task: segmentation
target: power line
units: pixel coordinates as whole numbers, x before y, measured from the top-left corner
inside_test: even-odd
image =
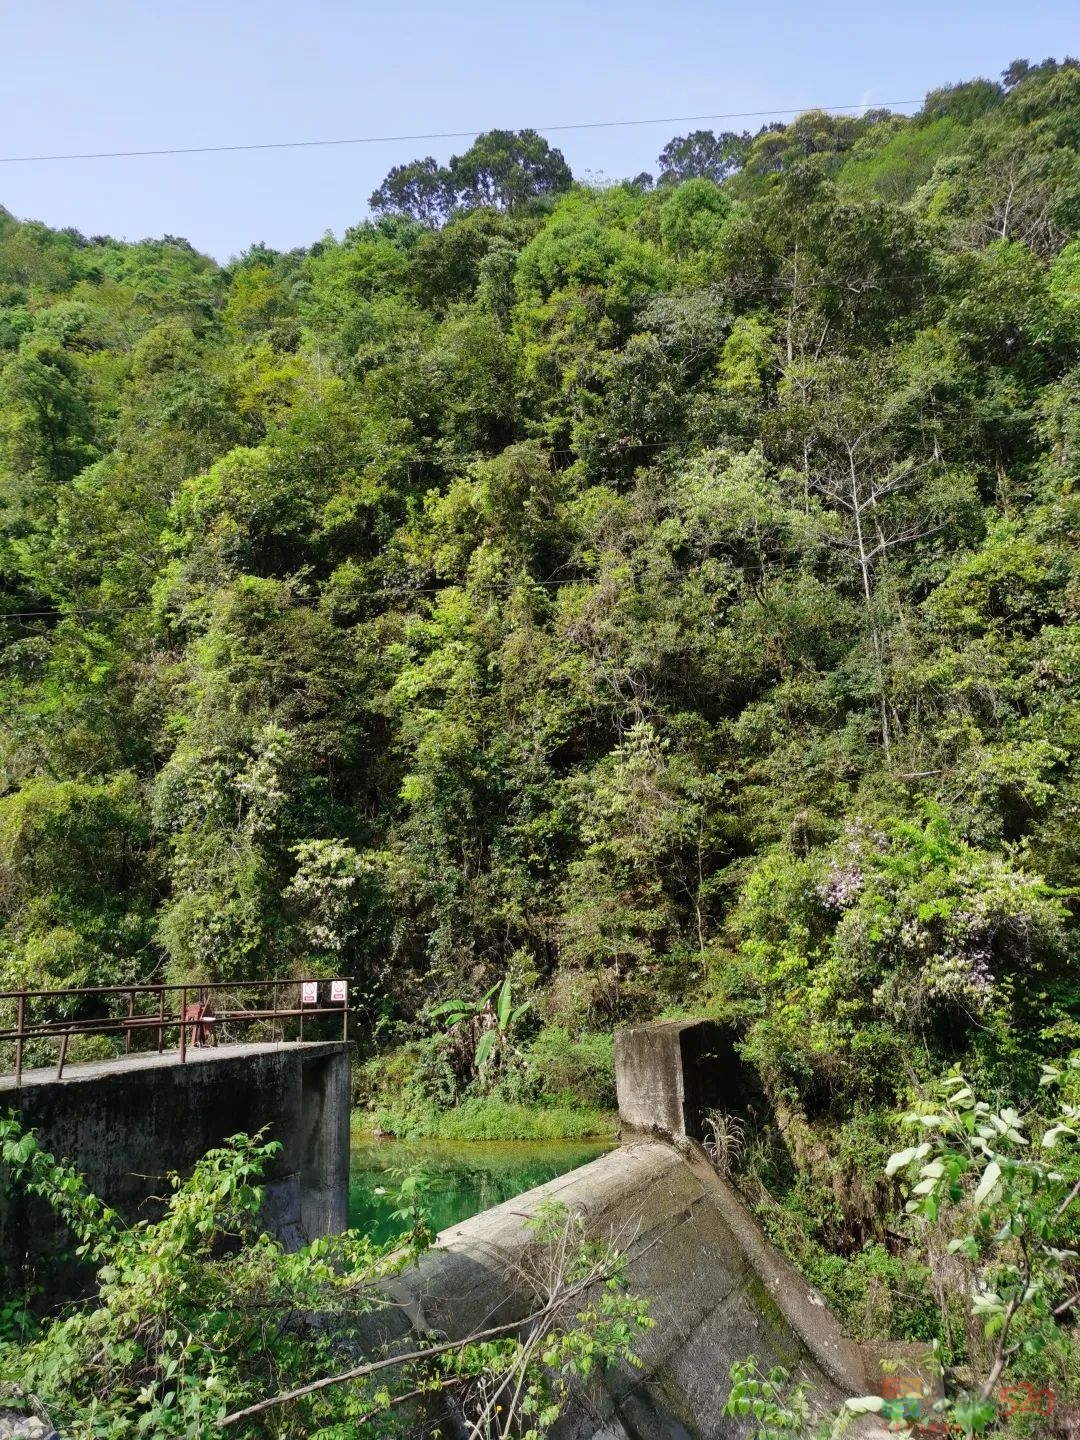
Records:
[[[0,621],[33,619],[40,618],[60,621],[72,618],[113,614],[147,613],[153,603],[148,600],[144,603],[118,606],[86,607],[69,607],[28,611],[0,611]],[[385,587],[381,589],[349,590],[347,598],[406,598],[411,595],[430,594],[440,594],[453,585],[432,586]],[[567,582],[544,580],[529,580],[534,585],[553,585],[571,583]],[[496,582],[505,586],[512,582]]]
[[[146,609],[149,603],[142,605],[91,607],[72,607],[68,609],[46,609],[30,611],[0,611],[0,620],[39,618],[63,619],[72,616],[93,615],[113,613],[129,613]]]
[[[141,604],[100,607],[72,607],[63,609],[0,612],[0,622],[40,618],[60,621],[87,616],[110,614],[147,614],[153,604],[149,600]],[[420,595],[439,596],[462,588],[463,582],[449,582],[436,586],[407,586],[347,591],[337,608],[344,609],[350,600],[369,599],[403,600]],[[497,581],[483,588],[482,593],[507,596],[517,589],[533,587],[561,589],[598,583],[600,575],[582,575],[563,579],[526,577]],[[744,563],[736,567],[743,572],[762,572],[766,566]],[[318,602],[313,600],[307,603],[311,606]]]
[[[247,152],[291,149],[418,142],[423,141],[472,138],[483,132],[478,129],[455,131],[324,139],[177,147],[153,149],[8,156],[0,156],[0,164],[15,164]],[[870,106],[863,102],[824,106],[781,107],[763,110],[671,117],[567,123],[529,127],[541,133],[547,133],[660,125],[672,125],[712,121],[746,119],[803,113],[810,110],[838,111],[888,108],[921,104],[921,100],[897,100],[883,102]]]

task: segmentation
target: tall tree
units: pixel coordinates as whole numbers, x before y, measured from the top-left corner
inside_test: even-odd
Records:
[[[658,157],[659,173],[657,183],[663,185],[674,185],[688,179],[703,178],[719,183],[742,167],[751,144],[749,132],[737,133],[726,130],[717,135],[710,130],[697,130],[685,136],[675,137],[670,140]]]
[[[464,154],[451,158],[450,169],[457,202],[468,209],[483,206],[512,210],[520,208],[532,200],[569,189],[573,182],[572,173],[562,154],[534,130],[510,131],[497,129],[482,133]]]
[[[446,219],[453,202],[453,184],[450,172],[439,166],[434,157],[429,157],[393,167],[380,185],[369,198],[369,208],[378,215],[403,215],[425,224],[434,225]]]
[[[393,168],[369,199],[369,207],[379,215],[402,215],[432,226],[445,222],[453,209],[473,210],[484,207],[510,211],[519,210],[533,200],[569,189],[574,178],[561,152],[533,130],[494,130],[482,133],[463,155],[452,157],[447,167],[442,167],[430,156]]]

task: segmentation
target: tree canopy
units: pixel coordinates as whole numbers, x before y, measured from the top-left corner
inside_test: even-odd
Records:
[[[562,154],[533,130],[483,132],[462,156],[453,156],[446,167],[440,167],[432,156],[394,167],[368,201],[370,207],[377,215],[401,215],[429,225],[446,220],[453,211],[486,208],[511,211],[570,188],[573,176]]]

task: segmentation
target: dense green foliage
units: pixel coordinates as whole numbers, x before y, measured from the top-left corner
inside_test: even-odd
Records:
[[[813,1405],[811,1388],[779,1367],[763,1373],[753,1356],[731,1368],[732,1387],[724,1413],[749,1417],[755,1440],[839,1440],[854,1414],[876,1414],[892,1434],[939,1433],[969,1439],[992,1432],[1012,1438],[1067,1434],[1080,1382],[1080,1332],[1073,1322],[1080,1302],[1077,1203],[1080,1199],[1080,1052],[1073,1052],[1063,1067],[1043,1066],[1040,1101],[1022,1114],[1010,1104],[996,1107],[978,1096],[957,1071],[937,1083],[901,1120],[917,1142],[890,1156],[884,1174],[903,1177],[905,1225],[922,1238],[944,1294],[942,1310],[947,1325],[968,1326],[967,1367],[951,1374],[943,1396],[932,1382],[944,1371],[951,1337],[921,1335],[935,1344],[915,1367],[896,1356],[881,1394],[849,1398],[840,1414],[822,1416],[822,1396]]]
[[[132,246],[0,217],[0,775],[0,980],[4,985],[325,972],[354,974],[369,1036],[422,1043],[437,1104],[480,1093],[513,1103],[546,1086],[528,1046],[586,1047],[619,1022],[691,1005],[730,1017],[793,1125],[872,1117],[959,1058],[983,1081],[1035,1084],[1039,1060],[1078,1034],[1076,937],[1080,626],[1080,70],[1067,61],[933,92],[916,116],[807,114],[754,136],[679,136],[664,149],[659,176],[599,189],[572,184],[561,155],[532,133],[491,132],[453,162],[398,166],[378,195],[379,218],[286,255],[259,245],[222,269],[174,238]],[[482,997],[507,977],[527,1009],[469,1070],[433,1007]]]

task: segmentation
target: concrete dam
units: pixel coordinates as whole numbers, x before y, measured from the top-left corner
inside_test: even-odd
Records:
[[[734,1114],[754,1103],[751,1085],[724,1032],[711,1022],[679,1020],[624,1030],[617,1037],[617,1076],[623,1144],[595,1161],[441,1233],[435,1248],[384,1287],[392,1306],[381,1312],[374,1344],[406,1344],[413,1332],[455,1339],[489,1326],[515,1322],[533,1307],[518,1278],[534,1236],[527,1223],[547,1201],[558,1201],[579,1215],[586,1237],[615,1245],[627,1256],[629,1289],[649,1301],[654,1327],[637,1341],[641,1369],[620,1364],[574,1390],[555,1432],[560,1440],[705,1440],[748,1433],[745,1422],[722,1415],[732,1362],[755,1354],[764,1367],[779,1363],[809,1381],[824,1404],[839,1404],[846,1396],[880,1391],[880,1347],[865,1349],[847,1338],[820,1295],[772,1248],[734,1189],[715,1169],[701,1143],[704,1117],[713,1106]],[[45,1147],[76,1162],[102,1197],[132,1219],[159,1188],[163,1169],[186,1169],[229,1134],[268,1126],[284,1147],[266,1181],[265,1222],[288,1246],[343,1229],[347,1223],[349,1054],[343,1042],[228,1046],[193,1053],[185,1064],[157,1055],[75,1066],[59,1081],[47,1072],[29,1072],[18,1089],[0,1080],[0,1106],[12,1106]],[[46,1254],[62,1242],[47,1206],[18,1200],[0,1216],[0,1255]],[[881,1433],[868,1423],[851,1433]]]
[[[264,1224],[290,1248],[346,1228],[349,1172],[350,1045],[336,1042],[239,1044],[191,1050],[181,1065],[174,1051],[73,1065],[58,1080],[53,1071],[27,1071],[18,1086],[12,1077],[0,1078],[0,1110],[13,1110],[24,1129],[33,1129],[43,1147],[80,1168],[93,1191],[130,1222],[147,1215],[146,1204],[160,1193],[165,1171],[189,1172],[204,1154],[233,1134],[255,1132],[266,1126],[282,1147],[267,1169],[264,1184]],[[18,1194],[0,1206],[0,1262],[55,1255],[67,1247],[66,1233],[45,1201]]]
[[[570,1404],[553,1433],[560,1440],[708,1440],[748,1434],[748,1422],[723,1415],[732,1364],[755,1354],[764,1369],[780,1364],[811,1384],[823,1407],[840,1405],[849,1396],[880,1392],[884,1347],[863,1347],[848,1338],[823,1299],[769,1242],[733,1187],[717,1173],[700,1141],[704,1116],[716,1104],[731,1111],[745,1095],[745,1078],[723,1030],[707,1022],[677,1021],[624,1030],[617,1037],[617,1075],[624,1142],[617,1150],[439,1234],[437,1246],[387,1288],[399,1308],[400,1339],[409,1328],[454,1338],[526,1315],[531,1304],[514,1279],[534,1238],[527,1223],[547,1201],[558,1201],[581,1216],[588,1238],[615,1242],[627,1257],[629,1290],[648,1299],[655,1326],[635,1344],[642,1368],[619,1364],[571,1394]],[[848,1432],[860,1436],[884,1434],[875,1421],[863,1419]],[[914,1362],[910,1347],[896,1346],[889,1353]]]

